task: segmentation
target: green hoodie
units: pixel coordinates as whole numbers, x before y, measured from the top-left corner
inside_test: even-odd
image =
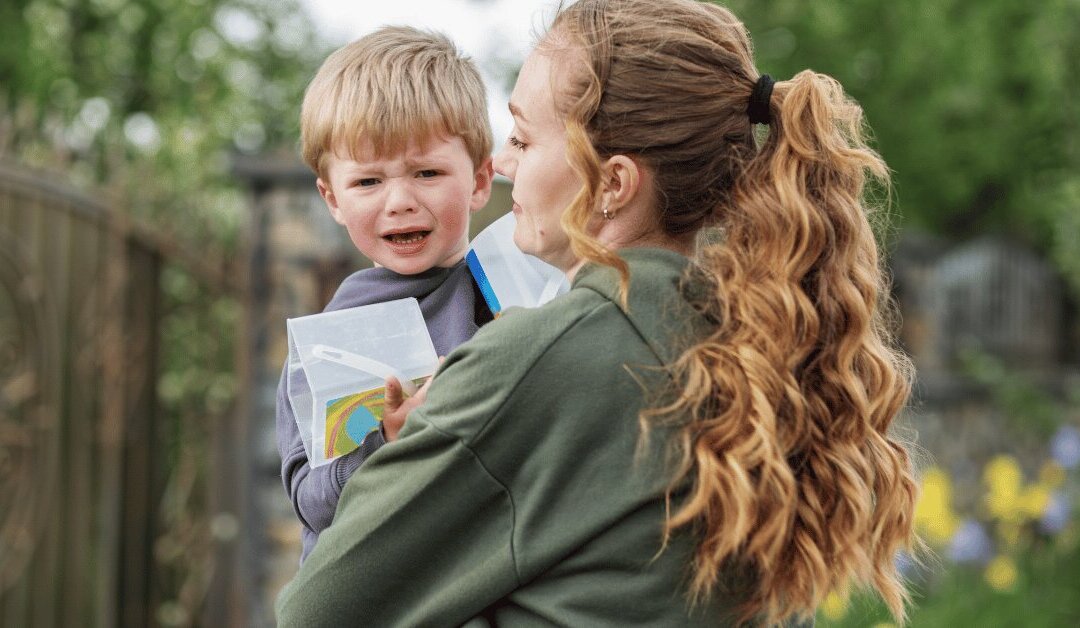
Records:
[[[626,313],[618,304],[616,274],[610,269],[589,265],[579,272],[569,293],[536,310],[511,310],[452,352],[436,376],[424,406],[411,413],[398,441],[378,450],[346,484],[332,525],[326,530],[294,580],[282,591],[277,607],[280,626],[456,626],[471,622],[503,626],[714,626],[727,623],[731,598],[718,593],[709,606],[690,608],[685,597],[693,540],[678,535],[663,549],[664,490],[671,477],[665,454],[670,432],[655,428],[639,456],[639,411],[668,390],[669,379],[662,369],[708,326],[688,304],[679,282],[689,261],[674,252],[655,249],[621,250],[632,274]]]

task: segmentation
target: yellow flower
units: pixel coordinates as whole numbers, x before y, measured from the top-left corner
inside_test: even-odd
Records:
[[[844,617],[847,611],[847,599],[835,591],[829,593],[823,601],[821,605],[821,611],[826,618],[833,621],[838,621]]]
[[[1022,472],[1016,459],[1009,455],[998,455],[989,462],[984,470],[983,480],[994,492],[1014,493],[1018,491],[1022,482]]]
[[[1058,488],[1063,485],[1066,477],[1066,472],[1064,468],[1055,461],[1051,460],[1044,463],[1041,468],[1039,474],[1039,482],[1052,490]]]
[[[1000,455],[991,460],[984,470],[983,479],[988,488],[988,492],[985,498],[986,505],[992,516],[1003,520],[1022,521],[1023,512],[1020,502],[1023,479],[1022,472],[1016,459],[1007,455]]]
[[[1039,519],[1044,513],[1051,500],[1052,487],[1041,483],[1036,483],[1025,489],[1020,501],[1020,506],[1024,514],[1030,519]]]
[[[1013,560],[1006,556],[999,556],[990,562],[985,571],[984,576],[986,580],[995,590],[1002,591],[1009,591],[1015,586],[1018,574],[1016,566]]]
[[[952,510],[951,499],[952,486],[949,476],[938,467],[932,467],[923,474],[921,490],[914,514],[915,523],[928,539],[942,545],[951,539],[959,525],[958,518]]]

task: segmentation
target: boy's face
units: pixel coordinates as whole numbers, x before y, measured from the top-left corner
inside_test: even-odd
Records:
[[[422,143],[411,141],[403,151],[376,157],[369,141],[361,142],[356,159],[332,154],[327,157],[326,178],[317,179],[317,187],[335,220],[345,227],[357,248],[375,263],[400,274],[416,274],[438,266],[450,266],[462,259],[467,249],[469,215],[483,207],[490,196],[492,175],[490,158],[475,171],[463,139],[433,137]]]

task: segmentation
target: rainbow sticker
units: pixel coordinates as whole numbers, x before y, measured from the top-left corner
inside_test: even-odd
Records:
[[[327,402],[326,409],[325,438],[325,456],[326,460],[348,453],[357,448],[367,434],[377,429],[383,418],[385,401],[385,387],[377,388],[336,398]],[[427,378],[423,377],[412,380],[417,386],[421,386]]]

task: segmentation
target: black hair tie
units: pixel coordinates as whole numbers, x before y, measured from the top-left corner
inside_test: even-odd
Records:
[[[771,119],[770,108],[770,102],[775,81],[767,74],[762,74],[755,84],[749,99],[747,113],[752,124],[763,124],[768,125]]]

